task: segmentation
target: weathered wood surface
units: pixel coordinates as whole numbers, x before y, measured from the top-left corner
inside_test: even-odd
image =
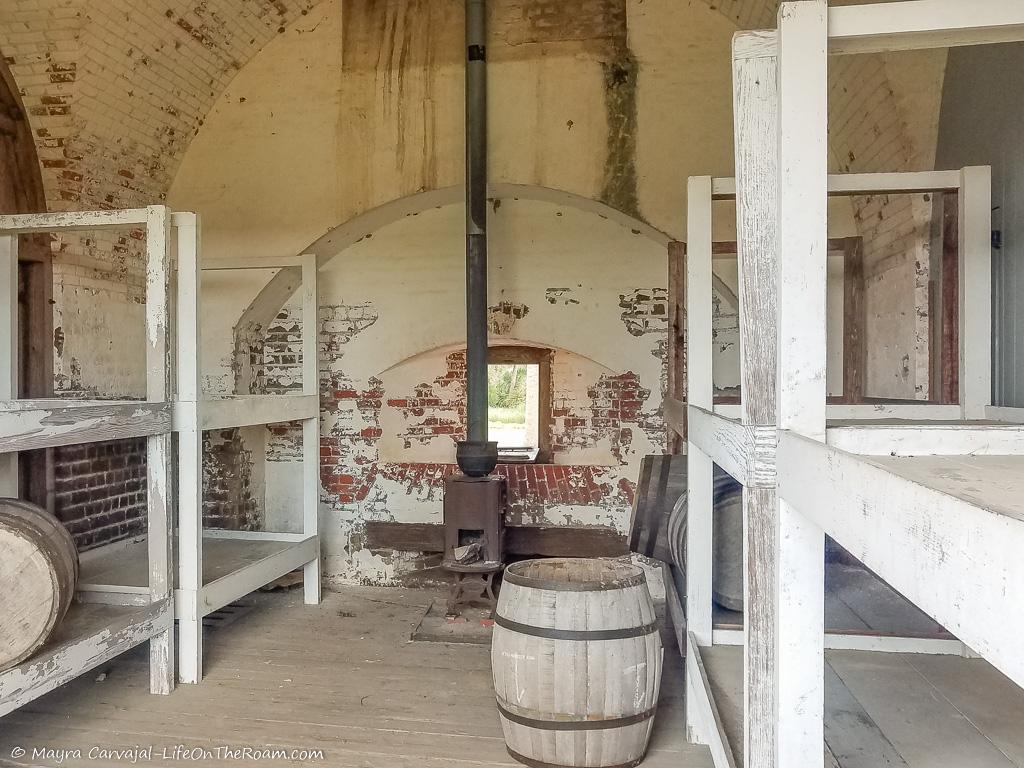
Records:
[[[1019,555],[1024,543],[1024,457],[882,457],[860,458],[783,431],[779,443],[780,490],[788,500],[882,578],[1015,681],[1024,684],[1024,660],[1019,651],[1024,629],[1024,613],[1006,610],[1005,596],[1024,593],[1024,572]]]
[[[50,400],[38,402],[44,407],[33,407],[33,401],[18,404],[17,408],[8,409],[0,408],[0,452],[21,451],[75,444],[147,436],[171,431],[171,405],[161,402],[128,401],[103,403],[92,401],[81,404],[71,401],[60,403]]]
[[[1024,714],[1024,692],[982,660],[955,656],[839,651],[828,651],[824,668],[827,690],[824,720],[825,764],[845,768],[925,768],[929,766],[969,766],[981,768],[1007,768],[1019,764],[1024,756],[1024,734],[1017,725]],[[718,646],[702,650],[703,662],[729,744],[740,745],[743,728],[742,649]]]
[[[521,526],[508,526],[506,530],[505,550],[510,554],[530,556],[613,557],[629,553],[626,537],[613,529],[601,527]],[[366,527],[366,547],[370,549],[388,549],[413,552],[443,552],[444,545],[443,525],[426,523],[402,523],[386,521],[368,521]]]
[[[5,715],[147,640],[173,631],[173,609],[169,600],[143,607],[73,604],[52,642],[27,661],[0,673],[0,716]]]
[[[60,522],[44,510],[31,504],[11,499],[0,499],[0,595],[4,596],[0,634],[0,670],[14,666],[30,656],[46,642],[66,613],[74,595],[78,572],[77,552],[71,536]]]
[[[938,422],[907,422],[893,421],[868,423],[831,422],[826,432],[826,441],[828,445],[850,453],[865,455],[910,457],[915,456],[957,456],[972,455],[1010,456],[1024,454],[1024,424],[1001,424],[994,422],[964,422],[960,423]]]
[[[9,215],[0,215],[0,232],[7,234],[21,234],[81,231],[96,229],[119,229],[146,226],[148,208],[134,209],[40,213]]]
[[[862,401],[866,393],[867,370],[867,306],[866,299],[863,238],[849,238],[844,241],[844,283],[843,362],[843,400],[848,403],[857,403]]]
[[[686,392],[686,322],[685,318],[686,294],[686,244],[673,240],[668,247],[668,313],[667,380],[666,397],[678,402],[685,400]],[[675,434],[668,433],[666,450],[673,455],[681,452],[685,435],[685,425],[670,424]]]
[[[808,0],[780,5],[778,74],[778,332],[777,426],[823,442],[826,428],[826,304],[827,282],[828,101],[827,62],[828,10],[825,0]],[[758,730],[773,737],[762,742],[757,753],[748,754],[748,765],[775,768],[821,768],[824,695],[822,672],[824,609],[824,535],[821,528],[793,508],[780,488],[771,538],[779,560],[767,587],[772,593],[764,626],[774,628],[773,644],[765,652],[772,655],[772,674],[761,679],[761,692],[771,688],[776,714],[760,711]]]
[[[1020,41],[1024,40],[1024,13],[1019,5],[998,0],[977,0],[969,5],[953,0],[915,0],[889,8],[870,5],[831,8],[829,15],[829,52],[835,55],[867,53]]]
[[[110,665],[103,683],[88,676],[6,718],[0,731],[0,754],[9,760],[13,746],[33,744],[86,750],[95,743],[120,749],[145,744],[210,748],[222,746],[324,749],[323,765],[387,768],[509,768],[514,764],[507,754],[496,712],[487,646],[409,642],[409,635],[438,591],[359,587],[326,593],[321,607],[306,607],[299,592],[252,595],[248,600],[257,607],[242,620],[215,629],[208,647],[205,685],[180,687],[172,697],[148,696],[143,658],[133,653]],[[683,678],[680,655],[666,652],[662,695],[644,768],[712,768],[708,749],[686,744],[682,727]],[[52,765],[29,754],[14,761],[14,765]],[[89,762],[99,768],[125,765],[112,758]],[[212,758],[194,763],[209,768],[225,763]]]
[[[743,483],[743,551],[746,618],[743,673],[746,713],[743,743],[736,751],[750,756],[749,764],[755,768],[775,768],[778,719],[776,711],[776,670],[778,607],[775,583],[779,565],[778,513],[775,490],[774,448],[777,413],[777,364],[779,244],[779,99],[776,56],[745,57],[745,48],[763,46],[760,34],[739,35],[734,39],[733,88],[736,168],[738,263],[740,284],[741,410],[740,424],[702,413],[699,417],[709,442],[718,448],[712,455],[728,461],[737,480]]]
[[[671,552],[672,542],[669,530],[669,519],[676,502],[687,491],[687,461],[684,455],[653,455],[642,458],[630,524],[629,551],[669,563],[675,562]]]
[[[503,730],[510,753],[546,764],[568,766],[622,766],[639,760],[645,753],[659,696],[663,650],[653,606],[642,569],[632,564],[597,559],[544,559],[513,564],[506,570],[495,616],[491,658],[495,691]]]

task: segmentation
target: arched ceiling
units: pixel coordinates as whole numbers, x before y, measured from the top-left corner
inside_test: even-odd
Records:
[[[236,73],[269,41],[279,34],[303,34],[302,19],[320,0],[34,0],[23,0],[0,7],[0,46],[22,96],[36,139],[47,201],[51,210],[138,205],[163,199],[186,148],[213,104]],[[928,149],[911,145],[884,62],[875,57],[853,57],[837,62],[830,73],[833,164],[838,170],[901,170]],[[778,0],[701,0],[743,28],[774,27]]]
[[[137,205],[162,199],[184,151],[217,97],[234,75],[275,35],[286,33],[318,0],[29,0],[0,6],[0,46],[22,97],[37,143],[48,205],[53,210]]]

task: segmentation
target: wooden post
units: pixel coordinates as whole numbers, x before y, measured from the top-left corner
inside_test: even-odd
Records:
[[[960,302],[960,358],[959,375],[961,411],[964,419],[984,419],[986,409],[992,402],[991,241],[991,170],[987,167],[969,167],[962,169],[959,200]]]
[[[960,192],[953,194],[943,193],[942,248],[940,282],[941,335],[937,377],[933,381],[942,381],[937,397],[943,404],[958,404],[960,396],[959,370],[960,360],[960,329],[959,284],[960,280],[959,205]]]
[[[303,360],[302,383],[304,394],[319,398],[318,329],[318,312],[319,308],[316,255],[306,253],[302,260],[302,338]],[[320,418],[318,406],[316,416],[303,421],[303,531],[306,536],[318,536],[320,473]],[[304,566],[304,599],[307,604],[319,604],[321,597],[321,569],[319,543],[317,538],[316,557]]]
[[[735,128],[737,245],[740,312],[741,412],[744,426],[773,426],[776,418],[776,326],[778,258],[777,218],[778,202],[778,103],[776,47],[774,33],[750,32],[735,36],[733,46],[733,83]],[[774,481],[758,485],[759,472],[750,472],[743,491],[745,609],[744,628],[744,750],[747,768],[775,768],[775,656],[776,636],[774,587],[777,573],[777,502]]]
[[[779,99],[779,159],[778,400],[778,427],[823,442],[825,438],[826,381],[827,203],[827,133],[828,11],[825,0],[782,3],[779,10],[778,77]],[[776,710],[775,761],[778,768],[819,768],[823,765],[824,655],[824,532],[779,497],[777,540],[779,562],[774,586],[776,639],[775,680]]]
[[[844,239],[844,304],[843,343],[843,402],[848,403],[862,403],[866,394],[867,356],[866,324],[867,318],[863,242],[861,237],[850,237]]]
[[[203,634],[200,594],[203,586],[202,570],[203,546],[201,391],[201,337],[199,326],[201,307],[201,274],[199,261],[201,250],[199,218],[194,213],[177,214],[178,271],[177,276],[177,390],[176,405],[179,415],[178,442],[178,546],[179,632],[178,675],[183,683],[198,683],[202,680]]]
[[[18,397],[19,370],[18,329],[18,235],[0,235],[0,400],[11,400]],[[12,452],[0,454],[0,496],[19,497],[18,453]]]
[[[687,259],[687,403],[709,410],[713,408],[712,349],[712,286],[711,219],[712,201],[710,177],[694,177],[689,180],[688,188]],[[712,599],[711,578],[713,488],[713,469],[711,459],[692,443],[687,442],[688,490],[686,609],[688,631],[694,635],[699,645],[710,645],[712,641]]]
[[[167,402],[171,397],[169,330],[169,289],[171,220],[169,210],[164,206],[152,206],[147,209],[147,265],[146,311],[147,317],[147,399],[151,402]],[[173,519],[169,485],[171,453],[171,434],[163,434],[147,437],[147,478],[149,586],[151,602],[173,601]],[[174,688],[174,631],[172,625],[167,631],[150,639],[150,686],[153,693],[168,693]]]
[[[691,177],[688,184],[687,254],[686,290],[687,294],[687,403],[709,410],[713,409],[712,348],[712,181],[710,177]],[[686,609],[687,629],[699,646],[711,646],[712,640],[713,465],[711,459],[693,443],[687,442],[688,492],[688,508],[686,542]],[[701,741],[699,713],[688,698],[686,706],[687,729],[690,740]],[[699,679],[695,660],[687,656],[688,679]]]
[[[686,244],[676,241],[668,243],[668,310],[667,377],[666,395],[681,402],[685,400],[686,354],[685,344],[686,340],[685,312],[686,290]],[[682,449],[683,438],[671,429],[667,429],[667,450],[669,454],[679,454]],[[685,424],[685,409],[683,416]]]

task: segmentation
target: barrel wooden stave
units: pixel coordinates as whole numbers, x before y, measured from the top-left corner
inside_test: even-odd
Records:
[[[47,641],[66,613],[72,601],[78,576],[78,557],[71,535],[57,520],[39,507],[16,499],[0,499],[0,592],[4,597],[0,626],[0,670],[11,667],[28,658]]]
[[[615,766],[633,764],[643,757],[650,734],[659,691],[663,651],[651,600],[640,568],[612,564],[633,576],[639,575],[639,583],[621,588],[593,589],[578,592],[567,589],[536,589],[505,581],[499,602],[492,646],[492,666],[501,722],[510,753],[528,764],[579,766]],[[598,631],[635,636],[594,640],[543,638],[508,628],[510,622],[546,631],[552,629],[589,633]],[[602,561],[574,561],[584,570],[590,565],[593,574],[610,566]]]

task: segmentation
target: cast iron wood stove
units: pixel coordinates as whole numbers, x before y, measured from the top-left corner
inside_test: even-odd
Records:
[[[502,570],[504,559],[504,516],[506,507],[507,487],[505,478],[491,475],[478,477],[455,473],[445,478],[443,503],[445,544],[443,567],[454,573],[454,579],[447,604],[447,614],[456,615],[462,607],[477,604],[495,609],[496,601],[493,589],[494,576]]]

